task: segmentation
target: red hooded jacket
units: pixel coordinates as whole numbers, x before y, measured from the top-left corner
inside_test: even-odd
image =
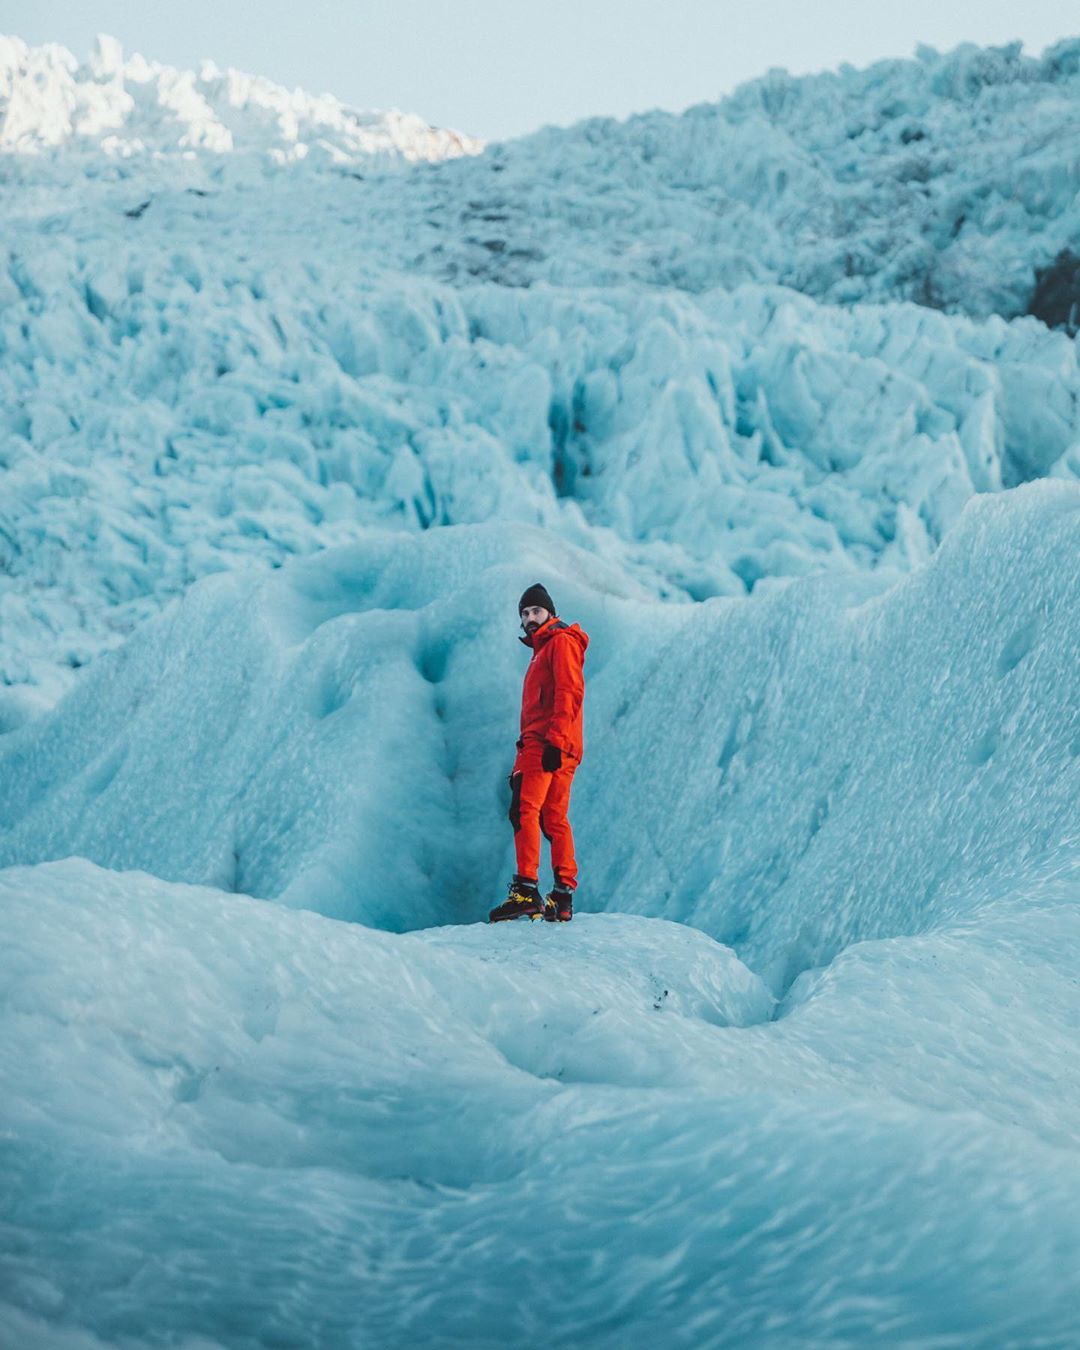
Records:
[[[589,638],[578,624],[567,625],[555,615],[528,636],[519,639],[534,651],[523,681],[520,751],[525,751],[531,745],[551,744],[579,762],[583,752],[582,710],[584,691],[583,664]]]

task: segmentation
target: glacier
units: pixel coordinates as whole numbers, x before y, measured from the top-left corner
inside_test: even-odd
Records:
[[[538,525],[613,561],[664,599],[696,601],[824,571],[880,569],[894,575],[924,563],[971,496],[1048,475],[1077,478],[1077,352],[1069,335],[965,293],[949,315],[909,301],[924,296],[890,280],[884,293],[821,289],[801,273],[749,266],[695,285],[607,264],[588,244],[597,239],[625,262],[639,249],[720,257],[722,244],[685,216],[709,197],[696,179],[679,184],[676,234],[638,164],[637,119],[597,139],[593,124],[490,148],[430,145],[430,163],[404,169],[423,147],[337,140],[335,155],[293,154],[354,114],[239,73],[184,75],[223,134],[215,140],[159,105],[183,74],[123,54],[106,39],[88,61],[6,39],[0,54],[0,176],[9,188],[7,268],[0,266],[0,451],[8,488],[0,508],[0,610],[6,633],[0,725],[12,726],[54,704],[83,667],[203,574],[250,564],[270,565],[359,537],[372,524],[419,530],[498,517]],[[1066,146],[1072,49],[1067,43],[1041,60],[962,51],[841,78],[843,97],[860,107],[898,85],[945,119],[940,135],[975,183],[1003,161],[969,157],[989,100],[1018,136],[1042,118],[1048,147]],[[760,165],[768,154],[742,107],[777,82],[772,77],[705,111],[645,121],[658,129],[648,162],[664,175],[691,155],[704,176],[729,172],[728,135]],[[836,126],[836,76],[792,83],[798,126]],[[50,110],[95,105],[103,98],[129,132],[122,147],[94,120],[79,134],[56,131]],[[583,178],[594,206],[609,199],[595,180],[600,170],[616,179],[620,227],[583,218],[575,205]],[[1062,194],[1046,211],[1068,236],[1069,175],[1054,172]],[[989,223],[984,246],[1036,237],[1030,221],[1011,232]],[[1032,289],[1048,249],[1010,267]],[[835,203],[839,188],[816,182],[803,199]],[[557,246],[527,243],[530,228],[558,231]],[[452,261],[461,249],[481,252],[484,266]],[[986,264],[1000,278],[1007,264],[994,254]],[[517,198],[541,184],[542,201]]]
[[[235,71],[176,72],[101,39],[89,59],[0,39],[0,177],[7,189],[0,301],[0,1341],[21,1347],[523,1346],[1072,1345],[1076,1340],[1080,981],[1080,380],[1075,333],[1027,313],[1038,277],[1074,236],[1077,41],[1044,52],[972,48],[796,80],[778,71],[689,114],[590,122],[489,147],[406,114],[369,114]],[[585,755],[571,808],[583,881],[573,925],[482,924],[513,868],[507,781],[522,670],[513,605],[538,577],[590,634]]]

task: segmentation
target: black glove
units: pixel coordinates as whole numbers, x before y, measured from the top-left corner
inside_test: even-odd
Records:
[[[561,767],[562,759],[562,751],[557,747],[550,744],[545,744],[542,754],[542,767],[545,772],[555,772]]]

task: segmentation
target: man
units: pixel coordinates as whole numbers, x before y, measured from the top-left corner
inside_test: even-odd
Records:
[[[524,592],[519,602],[519,616],[525,636],[519,639],[533,651],[523,684],[520,736],[510,783],[512,795],[509,817],[514,828],[517,867],[506,901],[490,912],[490,922],[526,917],[566,922],[573,918],[572,895],[578,881],[573,839],[567,813],[573,775],[582,757],[583,662],[589,638],[577,624],[568,625],[558,618],[549,592],[538,582]],[[543,899],[538,888],[541,831],[549,841],[555,882],[553,890]]]

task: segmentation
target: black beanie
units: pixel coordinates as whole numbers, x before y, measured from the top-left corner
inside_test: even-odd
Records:
[[[538,582],[526,589],[519,600],[519,613],[528,606],[540,606],[548,610],[553,616],[556,612],[555,605],[545,587]]]

